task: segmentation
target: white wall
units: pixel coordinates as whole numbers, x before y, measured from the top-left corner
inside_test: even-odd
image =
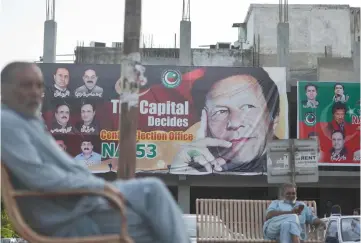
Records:
[[[290,40],[290,52],[308,52],[312,54],[317,54],[324,53],[324,46],[328,45],[332,45],[332,50],[333,56],[340,57],[351,57],[351,45],[350,14],[350,8],[344,5],[330,7],[327,5],[289,5]],[[277,44],[276,31],[278,20],[278,5],[274,4],[263,5],[259,4],[253,4],[254,20],[250,19],[250,24],[248,24],[248,32],[253,32],[261,35],[261,51],[265,54],[276,54],[277,50]],[[312,58],[311,62],[316,62],[316,58]],[[252,21],[254,22],[252,29]]]

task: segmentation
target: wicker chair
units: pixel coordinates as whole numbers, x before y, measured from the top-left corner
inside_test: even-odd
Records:
[[[2,191],[1,189],[2,198],[6,211],[11,222],[18,234],[24,239],[31,243],[101,243],[133,243],[133,240],[128,235],[125,213],[125,208],[123,200],[119,196],[106,191],[84,190],[77,190],[46,193],[42,192],[20,191],[14,189],[11,183],[8,171],[4,164],[1,162],[1,175]],[[105,197],[114,203],[120,210],[120,214],[122,219],[121,230],[120,234],[97,236],[73,238],[65,238],[45,236],[39,234],[29,227],[22,216],[16,200],[20,198],[29,197],[66,197],[71,195],[75,195],[79,196],[84,195],[96,195]]]

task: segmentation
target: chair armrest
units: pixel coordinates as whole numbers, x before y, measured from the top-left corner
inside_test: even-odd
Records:
[[[128,236],[127,227],[127,220],[125,214],[126,210],[124,201],[125,201],[123,197],[119,196],[122,194],[115,194],[109,191],[91,190],[74,190],[54,192],[39,192],[23,191],[17,190],[12,192],[12,196],[16,198],[29,197],[54,197],[74,195],[95,195],[104,197],[108,199],[114,203],[119,209],[121,218],[121,232],[120,232],[122,236]]]

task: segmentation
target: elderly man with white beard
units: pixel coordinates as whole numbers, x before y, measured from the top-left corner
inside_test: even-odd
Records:
[[[7,65],[1,72],[1,96],[2,100],[1,111],[1,130],[2,136],[1,143],[2,161],[10,171],[13,185],[17,190],[52,192],[81,189],[104,190],[125,198],[128,232],[136,243],[151,243],[156,242],[171,243],[183,243],[190,242],[182,216],[181,211],[164,184],[157,178],[134,179],[125,181],[119,180],[108,182],[94,175],[85,166],[77,162],[59,147],[54,138],[47,132],[44,124],[39,115],[44,88],[44,84],[42,72],[36,64],[25,62],[15,62]],[[57,237],[77,237],[97,235],[116,234],[120,233],[121,225],[121,220],[118,209],[114,208],[106,199],[96,196],[84,196],[77,200],[69,198],[61,200],[53,200],[46,198],[27,198],[19,201],[19,207],[27,223],[35,231],[40,234]]]
[[[282,200],[274,200],[269,206],[266,212],[266,222],[264,223],[263,230],[265,239],[270,240],[277,240],[282,243],[299,243],[302,241],[307,239],[306,224],[311,224],[317,226],[321,226],[326,227],[325,223],[312,213],[312,209],[308,207],[302,202],[297,200],[297,193],[296,186],[292,184],[284,184],[282,188]]]

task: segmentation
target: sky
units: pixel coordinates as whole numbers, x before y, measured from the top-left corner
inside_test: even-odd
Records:
[[[57,23],[57,55],[73,54],[77,43],[82,41],[86,47],[92,41],[106,42],[109,47],[112,42],[123,42],[124,0],[57,0],[55,19]],[[0,68],[10,61],[19,60],[37,61],[42,56],[43,44],[43,27],[46,16],[45,7],[46,0],[0,0]],[[270,3],[277,4],[279,0],[191,0],[192,42],[192,47],[213,44],[217,42],[234,42],[237,38],[237,29],[232,27],[232,23],[243,22],[250,4],[255,3]],[[179,25],[182,14],[182,0],[142,0],[142,37],[149,46],[153,35],[153,47],[174,47],[174,39],[177,34],[177,46],[179,46]],[[289,4],[348,4],[354,7],[361,7],[361,1],[357,0],[289,0]],[[58,57],[58,59],[70,59],[67,57]]]

